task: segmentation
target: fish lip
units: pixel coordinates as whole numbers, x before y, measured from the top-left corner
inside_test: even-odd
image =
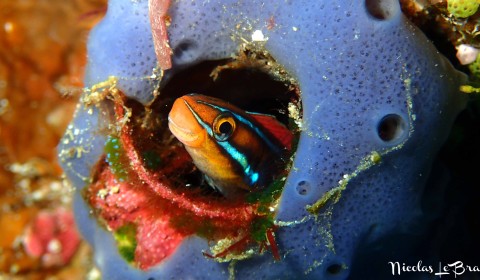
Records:
[[[181,127],[174,122],[170,116],[168,116],[168,122],[169,128],[172,133],[179,141],[188,146],[192,147],[196,147],[200,146],[200,137],[199,133],[196,133],[192,131]]]

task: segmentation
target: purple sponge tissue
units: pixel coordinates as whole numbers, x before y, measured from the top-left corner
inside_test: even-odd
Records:
[[[88,43],[88,62],[85,83],[87,87],[73,120],[59,147],[60,158],[67,177],[75,187],[75,219],[82,235],[93,246],[95,263],[105,279],[339,279],[356,278],[359,262],[377,250],[388,252],[393,244],[404,242],[403,252],[392,253],[391,259],[383,260],[383,269],[391,270],[387,263],[409,255],[413,249],[415,236],[422,236],[429,221],[430,211],[420,205],[426,199],[424,190],[436,154],[446,139],[456,115],[466,106],[467,98],[457,90],[468,79],[452,66],[402,13],[397,0],[304,0],[261,1],[253,0],[182,0],[170,1],[124,0],[109,0],[107,15],[91,32]],[[241,73],[241,55],[249,56],[250,66],[272,77],[295,88],[297,101],[286,102],[281,109],[285,116],[284,122],[295,134],[297,139],[283,177],[268,188],[274,188],[264,200],[263,194],[247,193],[244,200],[230,200],[211,190],[194,191],[169,186],[183,178],[178,173],[198,174],[182,145],[166,148],[174,139],[162,125],[160,140],[155,140],[157,130],[150,128],[148,136],[139,123],[154,97],[157,103],[171,104],[175,98],[191,93],[209,94],[200,87],[195,91],[168,93],[174,82],[187,89],[194,78],[193,69],[210,62],[230,69],[218,71],[220,81],[226,72]],[[269,102],[248,102],[249,97],[261,100],[261,94],[237,93],[233,90],[214,96],[227,100],[248,111],[261,111]],[[92,93],[108,84],[111,96],[92,104]],[[199,81],[213,82],[214,78],[207,76]],[[155,26],[151,18],[160,17]],[[229,83],[236,83],[234,74]]]

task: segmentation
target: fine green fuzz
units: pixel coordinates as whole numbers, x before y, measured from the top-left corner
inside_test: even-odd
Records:
[[[251,234],[254,241],[261,243],[267,241],[266,236],[267,230],[268,230],[274,227],[274,224],[273,217],[267,216],[265,217],[260,217],[254,220],[251,225]]]
[[[250,228],[250,232],[252,237],[255,242],[261,243],[266,242],[267,231],[274,228],[274,212],[271,211],[270,207],[278,198],[281,194],[285,181],[281,179],[278,179],[273,182],[264,190],[260,192],[254,192],[249,194],[246,198],[247,202],[253,204],[258,203],[257,211],[260,215],[253,221]]]
[[[135,225],[131,224],[124,225],[114,232],[113,236],[117,243],[117,247],[121,256],[128,262],[133,264],[135,257],[135,250],[137,245],[136,236],[136,229]]]
[[[285,181],[281,179],[278,179],[273,182],[266,188],[262,191],[249,193],[246,198],[246,201],[251,204],[260,203],[260,206],[268,207],[271,204],[276,200],[281,193],[284,185]]]
[[[142,155],[144,163],[148,169],[153,170],[158,169],[161,163],[161,159],[155,151],[145,151]]]
[[[170,224],[176,229],[182,232],[188,233],[195,232],[195,234],[201,237],[208,239],[212,239],[216,232],[217,228],[209,220],[201,221],[196,220],[194,215],[190,214],[181,215],[175,216],[170,219]]]
[[[463,85],[459,87],[461,92],[470,94],[471,93],[480,93],[480,89],[479,87],[475,87],[470,85]]]
[[[197,230],[196,234],[201,237],[208,239],[210,239],[214,236],[216,228],[215,230],[215,228],[210,221],[205,221],[205,222],[201,224],[201,225]]]
[[[119,140],[119,138],[109,135],[105,145],[106,161],[109,165],[112,172],[119,181],[127,181],[128,173],[125,167],[124,161],[122,161],[124,153],[123,149]]]
[[[476,77],[476,78],[480,78],[480,55],[478,55],[475,61],[472,63],[468,65],[470,72],[471,70],[472,75]]]
[[[476,0],[448,0],[448,12],[454,16],[460,18],[466,18],[471,16],[474,15],[477,11],[480,4],[480,1]]]

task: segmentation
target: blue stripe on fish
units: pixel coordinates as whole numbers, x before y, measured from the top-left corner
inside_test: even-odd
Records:
[[[258,181],[259,177],[259,173],[253,171],[251,167],[248,163],[248,159],[247,159],[246,155],[240,152],[227,141],[220,142],[216,141],[216,143],[226,151],[231,157],[236,162],[241,166],[245,175],[250,181],[250,185],[254,184]],[[197,121],[207,132],[210,137],[214,137],[212,128],[205,122],[201,118],[184,99],[184,102],[193,115]],[[202,102],[206,105],[213,107],[218,110],[222,112],[227,111],[222,108],[217,106]]]
[[[245,125],[252,130],[257,135],[268,145],[271,150],[277,153],[281,153],[281,151],[278,146],[270,141],[270,139],[266,136],[262,130],[261,130],[255,125],[250,121],[242,116],[236,113],[224,108],[204,101],[198,100],[195,102],[200,103],[209,106],[222,112],[228,112],[234,115],[237,119],[239,121]]]

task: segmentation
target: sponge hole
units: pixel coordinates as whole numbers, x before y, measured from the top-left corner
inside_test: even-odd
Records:
[[[305,196],[309,194],[310,192],[311,187],[309,183],[306,181],[301,180],[297,185],[296,188],[297,193],[301,196]]]
[[[392,18],[400,12],[400,8],[398,0],[366,0],[365,3],[367,11],[370,15],[376,19],[381,20],[387,20]]]
[[[197,57],[196,52],[198,48],[198,44],[194,41],[190,40],[183,40],[175,47],[173,53],[176,59],[182,61],[180,62],[185,62],[191,60],[193,60]]]
[[[383,117],[379,122],[377,126],[377,132],[380,139],[385,142],[392,142],[397,140],[401,138],[405,135],[406,131],[406,123],[404,119],[400,115],[396,114],[388,114]]]
[[[326,264],[325,270],[324,279],[343,279],[347,278],[349,274],[349,269],[348,271],[347,266],[340,261],[338,259]]]
[[[329,275],[337,275],[341,273],[343,269],[342,265],[337,263],[336,263],[328,266],[326,270]]]

